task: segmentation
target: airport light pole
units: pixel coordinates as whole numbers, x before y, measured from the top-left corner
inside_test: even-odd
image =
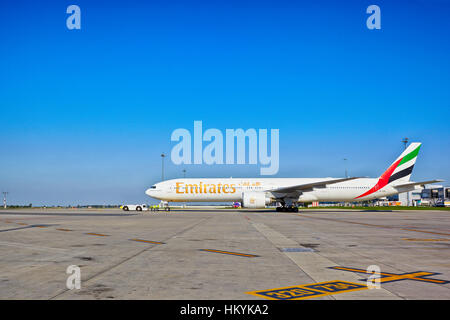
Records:
[[[5,210],[7,207],[6,197],[9,192],[2,192],[3,194],[3,206]]]
[[[406,150],[408,141],[409,139],[406,137],[401,141],[405,144],[404,145],[405,150]]]
[[[346,162],[347,164],[347,158],[342,159],[344,160],[345,168],[345,178],[348,178],[347,167]]]
[[[164,181],[164,162],[165,154],[163,153],[161,154],[162,160],[162,181]]]

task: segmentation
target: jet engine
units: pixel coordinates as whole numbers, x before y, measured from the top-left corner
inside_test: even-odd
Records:
[[[247,208],[265,208],[265,206],[271,202],[270,198],[266,196],[265,192],[244,192],[243,194],[242,203],[242,207]]]

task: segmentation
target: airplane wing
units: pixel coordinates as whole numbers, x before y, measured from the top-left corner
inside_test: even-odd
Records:
[[[396,187],[408,187],[418,185],[432,184],[433,183],[442,182],[445,180],[428,180],[430,181],[414,182],[408,183],[396,185],[392,187],[398,188]]]
[[[349,178],[335,179],[305,184],[297,185],[269,190],[268,191],[272,192],[281,193],[285,193],[300,192],[310,190],[313,188],[327,187],[325,186],[327,185],[342,182],[357,179],[357,177],[353,177]]]

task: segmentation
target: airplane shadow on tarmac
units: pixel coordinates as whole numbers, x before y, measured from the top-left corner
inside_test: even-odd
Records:
[[[219,211],[223,212],[240,213],[277,213],[281,214],[288,213],[293,213],[291,212],[276,212],[276,210],[259,210],[257,209],[253,210],[249,209],[186,209],[188,210],[180,209],[174,209],[172,208],[170,212],[181,212],[185,213],[194,212],[198,213],[205,212],[215,212]],[[338,214],[342,214],[356,212],[393,212],[393,210],[373,210],[367,209],[369,210],[345,210],[345,209],[337,211],[338,210],[319,210],[321,209],[313,210],[304,210],[300,207],[298,213],[313,214],[329,213]],[[163,212],[165,211],[160,211]]]

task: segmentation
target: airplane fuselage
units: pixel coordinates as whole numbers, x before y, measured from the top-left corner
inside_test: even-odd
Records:
[[[174,179],[161,182],[146,191],[149,196],[158,199],[171,202],[219,202],[242,201],[243,194],[247,192],[262,192],[276,199],[280,195],[272,191],[280,188],[323,181],[331,180],[336,178],[224,178],[213,178],[191,179]],[[378,179],[370,178],[359,178],[352,180],[328,185],[318,188],[312,188],[301,193],[295,200],[299,202],[324,201],[361,201],[374,199],[394,195],[400,192],[392,186],[386,186],[366,196],[360,197],[377,184]]]

